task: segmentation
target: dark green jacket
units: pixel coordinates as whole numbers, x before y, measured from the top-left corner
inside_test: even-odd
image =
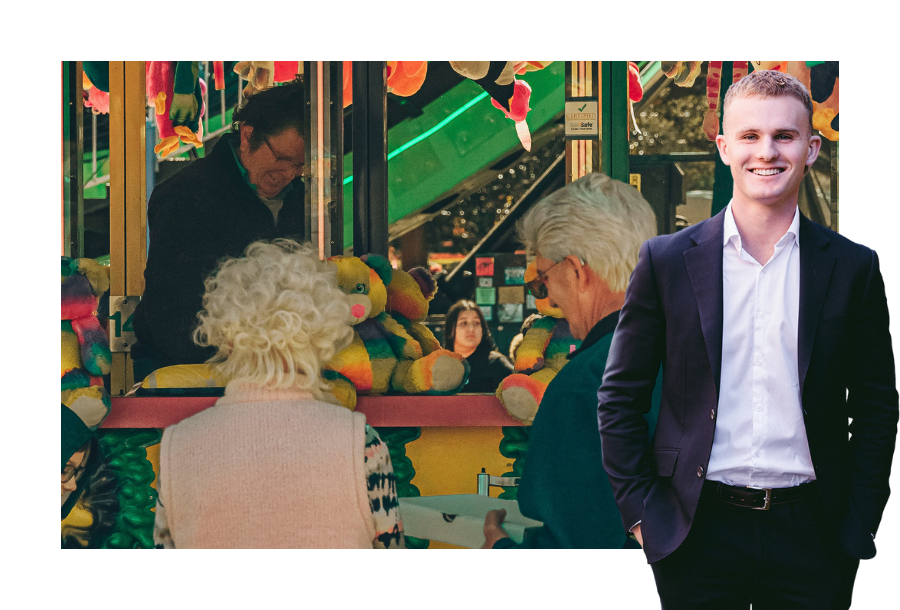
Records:
[[[585,339],[581,347],[569,356],[570,360],[548,386],[532,426],[518,491],[519,508],[523,515],[543,522],[543,526],[526,529],[524,541],[520,546],[507,537],[497,541],[492,548],[623,548],[629,539],[623,528],[613,492],[602,464],[597,412],[597,392],[600,387],[613,334],[619,317],[617,311],[597,323]],[[659,406],[661,385],[658,381],[652,397],[652,407],[647,417],[649,436],[654,432]]]

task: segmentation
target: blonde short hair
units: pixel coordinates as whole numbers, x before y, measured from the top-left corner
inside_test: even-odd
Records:
[[[338,287],[335,267],[319,260],[312,246],[285,239],[270,242],[258,241],[248,246],[243,257],[224,260],[206,281],[199,327],[194,331],[194,340],[198,345],[218,347],[218,353],[208,361],[221,374],[230,380],[278,388],[294,387],[311,391],[318,399],[330,386],[321,378],[321,366],[351,342],[353,332],[349,322],[349,307],[344,294]]]
[[[530,253],[536,253],[557,263],[569,255],[579,256],[615,292],[623,292],[637,263],[641,243],[656,235],[656,217],[649,204],[635,188],[599,172],[586,175],[547,196],[532,207],[519,223],[519,237]]]
[[[809,91],[797,78],[789,74],[774,70],[760,70],[751,73],[734,83],[728,88],[723,101],[723,119],[726,123],[728,115],[727,111],[728,107],[734,99],[757,96],[762,98],[779,97],[793,97],[802,103],[807,112],[809,120],[808,127],[808,136],[813,133],[812,117],[813,113],[813,105]]]

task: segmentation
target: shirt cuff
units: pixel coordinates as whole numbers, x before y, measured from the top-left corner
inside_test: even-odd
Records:
[[[633,533],[634,528],[642,522],[642,520],[638,520],[628,531],[629,533]]]

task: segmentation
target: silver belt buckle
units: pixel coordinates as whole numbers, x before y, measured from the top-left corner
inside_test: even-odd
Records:
[[[763,510],[767,511],[770,510],[771,500],[771,496],[772,488],[764,488],[752,486],[745,486],[745,488],[765,491],[764,501],[764,505],[761,507],[748,507],[754,510]]]

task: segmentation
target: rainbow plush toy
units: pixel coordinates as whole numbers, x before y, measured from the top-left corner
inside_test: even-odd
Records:
[[[516,353],[515,368],[517,372],[503,379],[495,394],[513,418],[530,424],[534,419],[547,386],[567,362],[567,355],[581,346],[581,341],[573,338],[568,323],[564,318],[561,310],[550,306],[549,298],[536,300],[537,310],[545,316],[534,323],[531,329],[527,331]],[[525,282],[533,280],[537,276],[536,265],[532,262],[526,267]]]
[[[96,316],[100,298],[109,288],[108,268],[90,259],[76,259],[61,257],[61,318],[62,322],[61,375],[61,402],[77,413],[89,428],[96,429],[111,410],[110,398],[104,386],[102,376],[110,373],[111,355],[108,340]]]
[[[325,367],[325,378],[334,383],[333,392],[341,404],[351,409],[355,408],[357,394],[382,395],[391,390],[407,393],[449,393],[458,390],[465,381],[468,370],[461,356],[424,341],[430,352],[426,355],[421,344],[386,309],[388,302],[388,287],[395,281],[399,283],[392,291],[391,302],[396,311],[406,311],[412,315],[415,308],[411,304],[418,299],[414,291],[423,292],[416,281],[408,282],[409,274],[392,269],[386,257],[370,254],[362,257],[333,257],[328,260],[337,265],[338,285],[347,294],[351,309],[351,322],[355,331],[351,344],[335,356]],[[413,334],[421,334],[418,328]]]

